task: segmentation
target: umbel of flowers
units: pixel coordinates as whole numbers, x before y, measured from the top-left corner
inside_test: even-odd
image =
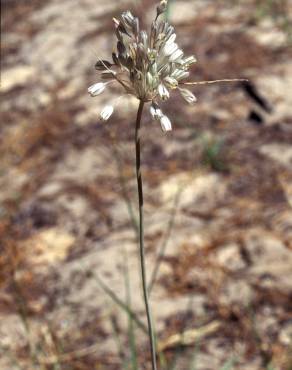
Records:
[[[111,62],[106,60],[98,60],[95,67],[101,74],[102,82],[95,83],[87,89],[91,96],[96,96],[102,93],[108,84],[115,82],[119,83],[123,88],[126,94],[134,95],[138,99],[146,103],[150,102],[150,112],[153,118],[160,122],[163,131],[167,131],[171,130],[171,123],[169,119],[162,111],[159,105],[160,100],[164,101],[170,98],[170,93],[174,90],[178,90],[183,98],[189,103],[194,103],[196,99],[192,92],[182,86],[184,81],[189,75],[189,69],[196,61],[195,56],[185,56],[183,52],[176,42],[176,36],[174,28],[167,22],[160,19],[160,15],[166,10],[166,1],[162,0],[157,8],[157,15],[155,19],[152,23],[150,32],[140,29],[139,19],[133,16],[131,12],[127,11],[122,14],[119,19],[114,18],[115,32],[117,39],[117,45],[116,52],[113,52]],[[100,115],[102,120],[108,120],[114,111],[114,106],[110,104],[104,107]]]

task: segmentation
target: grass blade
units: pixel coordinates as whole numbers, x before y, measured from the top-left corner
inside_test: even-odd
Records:
[[[137,370],[138,368],[137,355],[137,351],[135,333],[135,325],[133,318],[127,312],[128,320],[128,335],[130,347],[132,370]],[[130,287],[129,270],[127,255],[127,251],[125,249],[124,251],[124,276],[125,282],[126,300],[127,308],[128,306],[131,311],[131,291]]]
[[[119,331],[117,319],[113,312],[111,313],[109,318],[111,323],[112,329],[114,336],[114,338],[119,356],[122,363],[124,362],[124,355],[122,346],[119,334]],[[123,364],[123,369],[127,369],[126,368]]]
[[[144,333],[148,334],[148,330],[144,324],[137,316],[127,305],[127,304],[120,299],[115,293],[115,292],[108,287],[101,279],[98,275],[93,275],[101,289],[122,309],[129,315],[130,315],[135,322],[138,328],[139,327]]]

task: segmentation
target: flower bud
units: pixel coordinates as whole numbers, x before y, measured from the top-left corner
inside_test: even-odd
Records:
[[[173,77],[177,80],[179,81],[179,80],[189,77],[189,72],[177,69],[172,73],[171,77]]]
[[[133,27],[133,25],[135,18],[130,11],[125,11],[127,12],[123,12],[121,17],[125,24],[127,26],[131,28]]]
[[[139,35],[139,20],[138,18],[134,18],[133,24],[132,28],[135,36],[138,37]]]
[[[174,78],[170,76],[168,76],[164,78],[164,81],[167,85],[169,87],[172,89],[175,89],[178,85],[178,81]]]
[[[160,96],[162,100],[167,100],[169,97],[169,92],[166,87],[162,84],[161,83],[158,87],[158,91],[159,95]]]
[[[182,96],[187,102],[191,104],[197,101],[197,100],[193,93],[190,91],[186,89],[179,88],[180,92]]]
[[[105,83],[100,82],[92,85],[88,88],[88,92],[92,97],[96,96],[100,94],[105,90],[105,85],[106,87]]]
[[[193,56],[191,56],[184,58],[183,63],[185,65],[188,67],[193,64],[197,62],[197,58],[196,60],[195,56],[191,55]]]
[[[161,110],[158,105],[153,103],[150,107],[150,114],[152,115],[153,119],[157,120],[161,120],[159,119],[162,118],[163,114]]]
[[[100,116],[101,120],[106,121],[109,119],[112,114],[114,110],[113,106],[112,105],[108,105],[104,107],[100,114]]]
[[[159,5],[157,7],[157,17],[161,14],[166,11],[167,5],[167,0],[161,0]]]
[[[172,130],[172,126],[170,121],[168,117],[164,115],[160,118],[160,122],[161,126],[163,132],[171,131]]]

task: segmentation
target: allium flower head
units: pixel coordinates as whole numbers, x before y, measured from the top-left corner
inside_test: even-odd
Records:
[[[101,78],[107,82],[100,82],[89,87],[88,92],[93,96],[99,95],[110,81],[119,83],[124,89],[127,94],[133,95],[138,99],[142,101],[151,103],[150,113],[154,119],[160,121],[163,130],[167,131],[172,128],[170,122],[167,118],[161,111],[158,105],[160,100],[164,101],[170,98],[170,93],[174,90],[178,90],[186,101],[191,104],[197,101],[192,92],[185,88],[181,88],[180,85],[188,84],[184,81],[189,75],[189,69],[196,61],[195,56],[185,56],[183,51],[181,50],[176,42],[176,35],[173,27],[167,22],[160,19],[160,15],[166,10],[167,4],[167,0],[161,0],[157,8],[157,15],[155,19],[152,23],[150,33],[140,29],[139,20],[129,11],[123,12],[119,19],[114,18],[115,32],[118,41],[116,51],[112,55],[112,62],[105,60],[98,60],[95,66],[96,70],[101,71]],[[101,116],[107,119],[109,115],[102,112]]]

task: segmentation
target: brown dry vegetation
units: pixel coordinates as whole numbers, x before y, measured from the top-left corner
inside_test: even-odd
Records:
[[[151,299],[161,348],[169,361],[179,353],[176,369],[189,369],[189,360],[198,345],[197,370],[216,370],[234,355],[234,370],[291,370],[292,306],[292,151],[292,100],[291,30],[288,26],[291,9],[290,1],[172,1],[169,15],[177,30],[179,41],[187,52],[196,54],[198,63],[193,70],[193,80],[245,77],[250,84],[225,84],[194,89],[199,101],[195,107],[186,106],[177,95],[163,107],[172,120],[174,131],[165,137],[146,112],[143,123],[143,173],[145,185],[146,242],[149,277],[157,259],[158,249],[166,234],[167,244]],[[0,146],[0,368],[4,370],[25,369],[56,370],[121,369],[121,361],[130,346],[125,312],[113,303],[100,286],[99,277],[113,290],[121,300],[125,300],[125,258],[129,266],[133,311],[144,321],[137,264],[135,232],[124,201],[131,198],[135,212],[136,197],[133,167],[133,125],[136,102],[126,101],[105,126],[98,121],[98,113],[105,101],[104,97],[94,100],[86,95],[87,86],[96,81],[94,68],[95,54],[104,57],[110,54],[113,40],[111,18],[127,7],[142,15],[146,25],[155,1],[107,2],[100,0],[9,2],[2,3],[2,86]],[[149,369],[146,336],[136,327],[136,338],[141,369]],[[170,345],[172,335],[192,329],[191,340],[185,344],[183,338]],[[117,351],[113,327],[118,333],[125,353]],[[210,323],[219,323],[211,333],[203,329]]]

